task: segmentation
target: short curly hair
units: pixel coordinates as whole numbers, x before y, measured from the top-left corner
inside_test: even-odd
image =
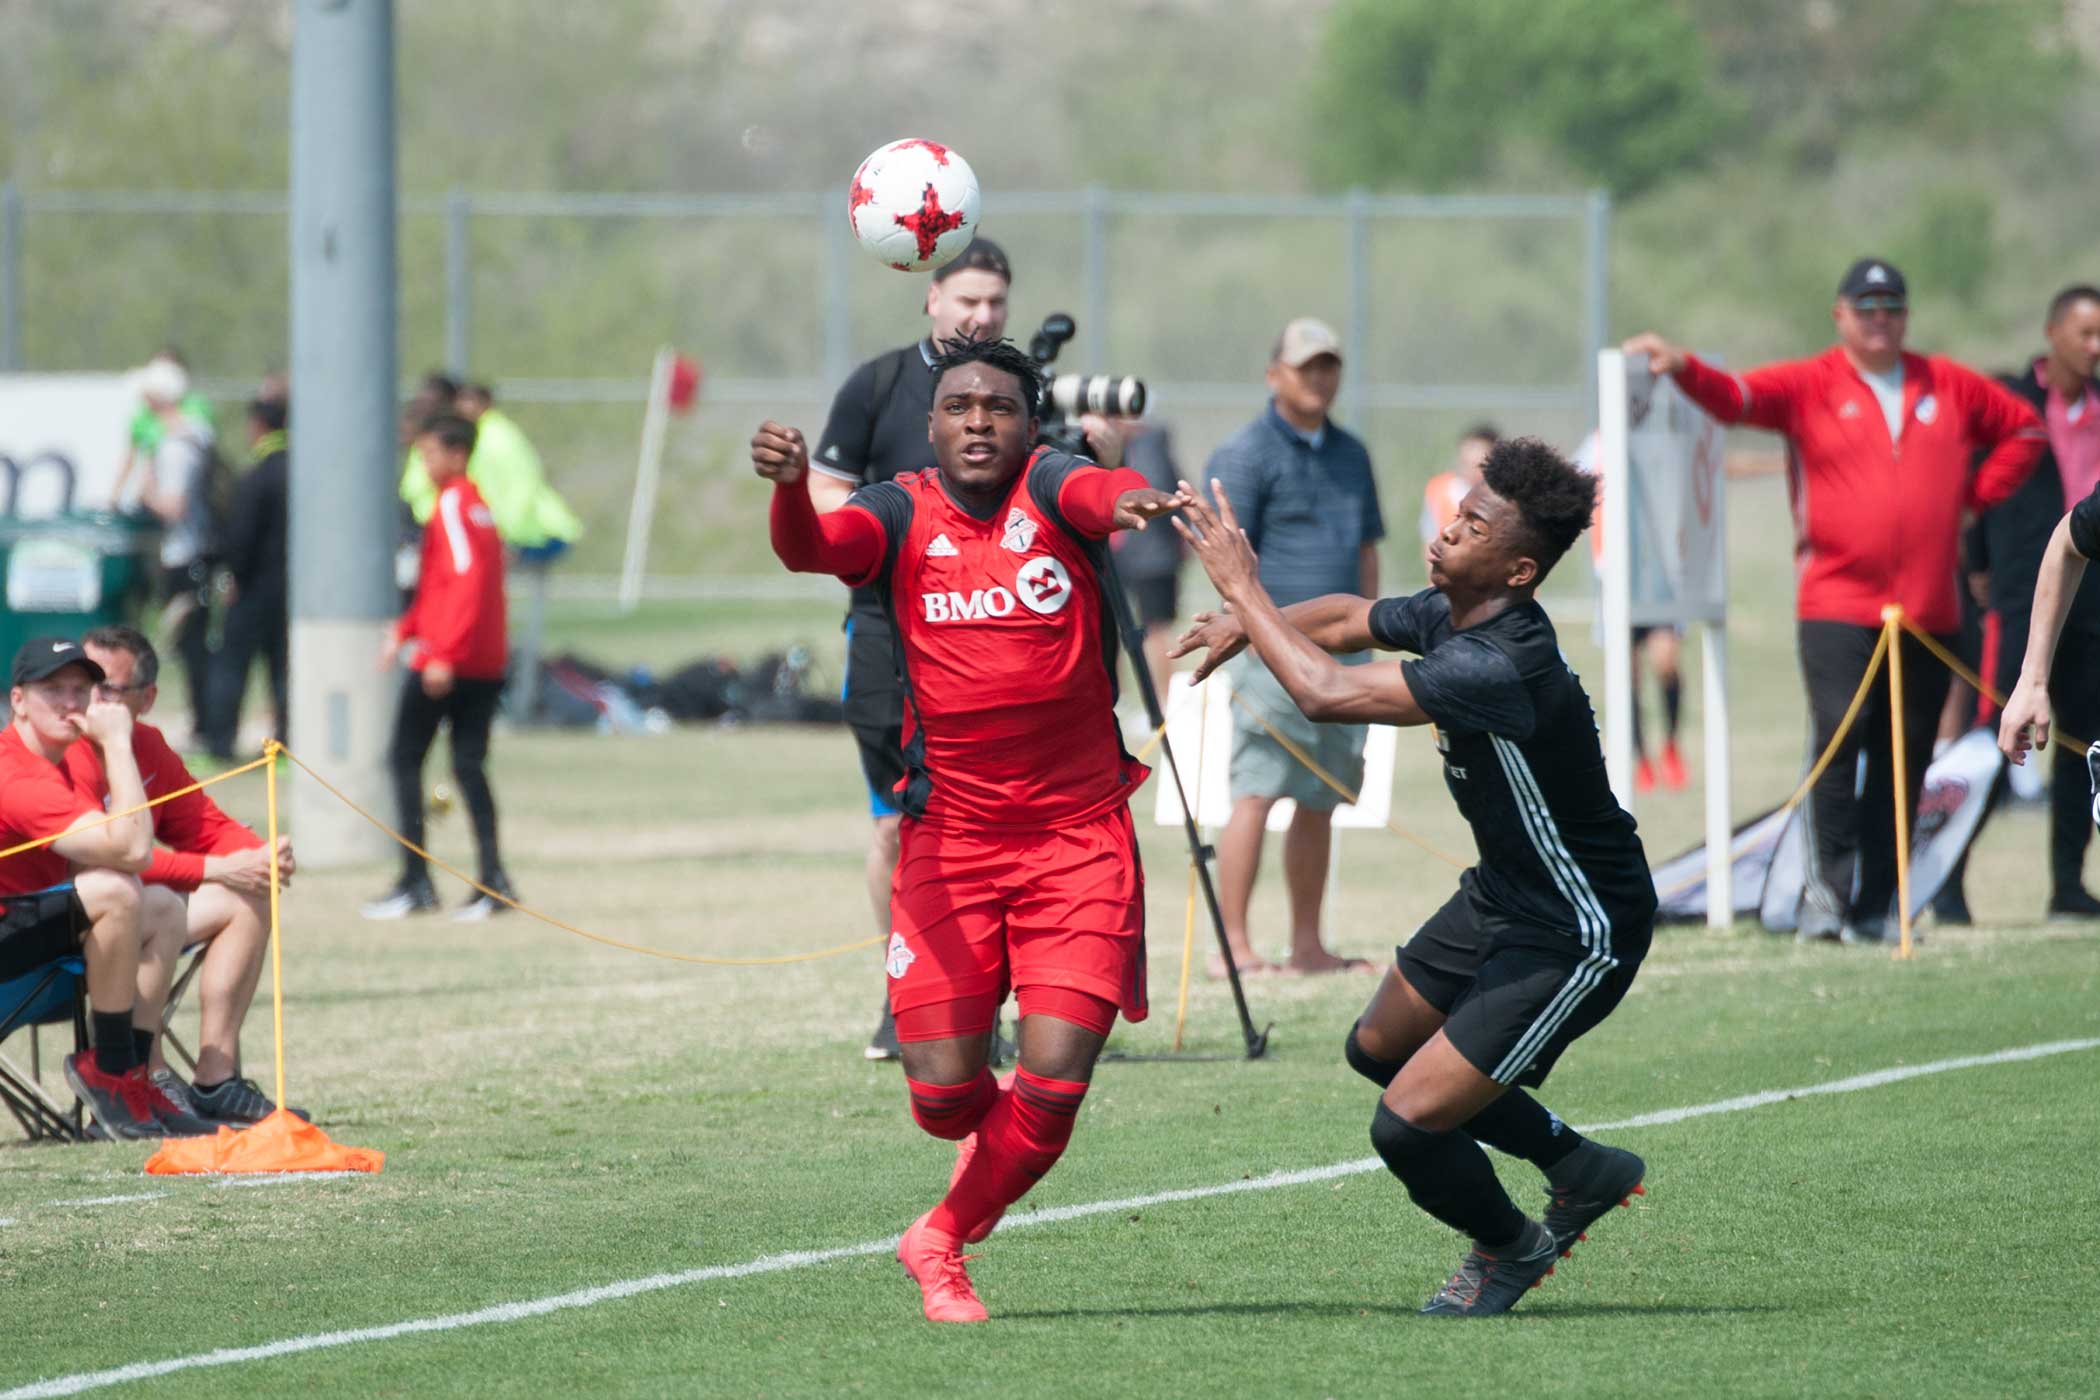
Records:
[[[1530,538],[1525,552],[1537,561],[1541,580],[1588,526],[1595,506],[1598,483],[1541,440],[1527,437],[1500,440],[1483,462],[1483,482],[1497,495],[1517,507]]]
[[[960,335],[939,341],[931,366],[936,387],[948,371],[972,363],[981,363],[1014,376],[1019,382],[1024,408],[1031,420],[1037,416],[1043,385],[1042,367],[1008,339]]]

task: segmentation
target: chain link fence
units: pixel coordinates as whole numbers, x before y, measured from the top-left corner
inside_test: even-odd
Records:
[[[1366,438],[1378,465],[1389,527],[1388,576],[1411,577],[1422,484],[1447,464],[1458,432],[1477,419],[1572,447],[1590,427],[1596,349],[1607,340],[1609,203],[1603,194],[1447,196],[1161,194],[1091,190],[989,195],[981,231],[1005,245],[1016,270],[1009,333],[1023,344],[1045,313],[1069,311],[1080,327],[1059,368],[1141,376],[1188,472],[1264,403],[1263,371],[1277,330],[1294,315],[1321,315],[1344,336],[1346,368],[1337,419]],[[585,518],[589,533],[565,570],[564,591],[601,592],[618,568],[651,357],[665,343],[698,357],[707,371],[700,408],[672,431],[651,554],[651,593],[674,597],[802,592],[773,566],[764,541],[762,490],[741,463],[752,425],[769,415],[818,433],[832,391],[858,361],[920,334],[923,280],[898,276],[859,253],[833,195],[511,194],[458,191],[402,198],[399,239],[401,364],[485,379],[539,445],[552,479]],[[284,361],[288,339],[287,199],[280,193],[35,190],[0,184],[0,371],[114,371],[141,363],[161,343],[180,345],[207,391],[233,402]]]

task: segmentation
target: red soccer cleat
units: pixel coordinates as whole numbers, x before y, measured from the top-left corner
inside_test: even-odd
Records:
[[[1636,791],[1642,793],[1652,792],[1656,788],[1657,780],[1655,768],[1651,761],[1646,755],[1642,755],[1637,762],[1634,783]]]
[[[897,1258],[922,1291],[923,1311],[929,1321],[941,1323],[975,1323],[988,1321],[988,1314],[977,1296],[965,1266],[966,1257],[956,1249],[953,1242],[928,1227],[929,1211],[904,1232],[897,1249]]]
[[[1687,783],[1687,773],[1678,745],[1673,741],[1666,744],[1662,752],[1659,767],[1661,780],[1666,787],[1672,790],[1683,790]]]

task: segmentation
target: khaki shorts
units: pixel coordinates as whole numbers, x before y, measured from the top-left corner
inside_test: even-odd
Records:
[[[1289,798],[1309,810],[1330,811],[1347,801],[1271,735],[1271,730],[1301,751],[1352,793],[1361,791],[1367,725],[1317,723],[1306,718],[1259,658],[1249,652],[1228,663],[1227,674],[1234,688],[1234,735],[1230,763],[1230,795],[1235,802],[1246,797]],[[1345,664],[1359,664],[1356,658],[1344,658]]]

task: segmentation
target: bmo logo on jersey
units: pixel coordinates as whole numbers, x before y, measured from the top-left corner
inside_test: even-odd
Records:
[[[1044,617],[1061,611],[1071,599],[1073,591],[1070,576],[1062,563],[1053,557],[1041,556],[1027,560],[1019,569],[1013,589],[997,586],[965,593],[959,590],[929,591],[922,594],[925,620],[930,623],[970,622],[1004,618],[1013,614],[1017,605]]]

